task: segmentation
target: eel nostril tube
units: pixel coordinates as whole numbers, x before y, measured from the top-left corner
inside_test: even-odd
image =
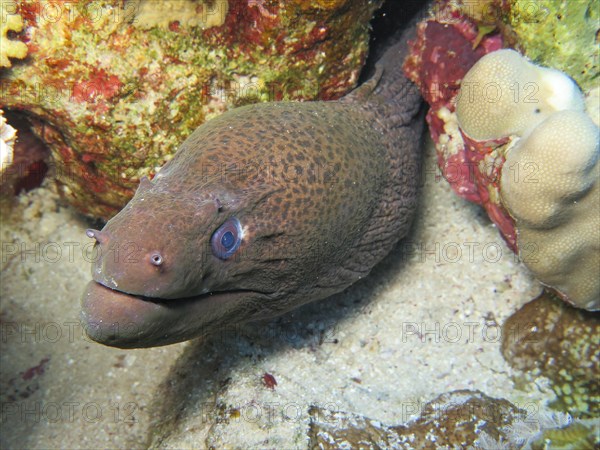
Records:
[[[86,231],[86,235],[90,238],[92,238],[96,240],[99,244],[103,244],[107,242],[107,238],[106,234],[101,231],[93,229],[87,229]]]

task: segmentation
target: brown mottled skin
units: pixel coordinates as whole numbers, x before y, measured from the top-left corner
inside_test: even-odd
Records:
[[[94,281],[89,283],[82,299],[82,320],[90,337],[103,344],[125,348],[158,346],[194,338],[233,324],[276,316],[306,303],[338,293],[368,273],[408,231],[417,202],[418,168],[422,129],[421,99],[416,88],[404,77],[401,67],[406,50],[406,32],[399,43],[389,49],[377,63],[374,77],[340,101],[263,103],[234,109],[200,126],[183,144],[174,157],[152,181],[144,179],[130,203],[100,231],[88,230],[88,236],[96,238],[99,257],[92,270]],[[239,249],[228,259],[220,259],[211,248],[211,235],[232,216],[238,219],[243,230]]]

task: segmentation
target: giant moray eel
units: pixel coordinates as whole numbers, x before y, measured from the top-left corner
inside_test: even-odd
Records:
[[[341,291],[368,274],[409,230],[417,201],[418,171],[423,123],[421,99],[415,86],[404,77],[401,67],[414,25],[378,60],[372,79],[337,102],[271,102],[233,109],[199,127],[151,181],[143,178],[133,198],[101,231],[87,230],[88,236],[96,239],[97,258],[92,268],[93,278],[83,295],[81,319],[89,337],[106,345],[129,348],[165,345],[205,335],[232,324],[276,316],[308,302],[324,298]]]

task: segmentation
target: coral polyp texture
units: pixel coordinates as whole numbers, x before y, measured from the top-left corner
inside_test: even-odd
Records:
[[[369,21],[381,1],[361,0],[348,7],[346,2],[282,2],[221,0],[210,1],[87,0],[76,2],[9,2],[10,8],[3,9],[3,23],[15,23],[22,19],[23,29],[18,37],[28,51],[27,58],[22,61],[12,59],[12,68],[2,71],[1,102],[6,110],[25,112],[30,119],[34,131],[51,149],[57,182],[62,196],[84,214],[107,219],[121,209],[132,195],[142,176],[152,177],[171,157],[186,137],[203,122],[231,107],[261,101],[339,98],[355,86],[368,49]]]
[[[482,205],[510,247],[541,282],[552,289],[564,300],[575,306],[591,310],[600,310],[600,218],[598,126],[587,113],[585,97],[573,79],[561,71],[535,64],[513,49],[499,49],[514,40],[514,30],[490,27],[476,10],[467,15],[453,2],[437,2],[438,14],[421,24],[419,36],[405,65],[405,71],[419,86],[430,106],[427,118],[438,155],[438,162],[443,174],[457,194],[468,200]],[[517,2],[508,2],[503,9],[495,0],[478,3],[497,9],[498,18],[510,11],[507,17],[515,17]],[[540,2],[537,6],[550,8],[554,2]],[[565,34],[561,35],[565,46],[569,47]],[[585,67],[598,67],[594,61]],[[456,69],[458,62],[463,69]]]
[[[518,232],[517,242],[519,247],[536,249],[535,254],[525,261],[527,265],[541,282],[553,288],[567,301],[577,306],[592,310],[600,309],[600,166],[598,162],[600,155],[598,128],[583,111],[564,111],[553,114],[508,150],[505,163],[508,168],[531,166],[535,168],[531,179],[519,178],[511,170],[503,170],[501,182],[502,201],[515,219]]]
[[[574,82],[562,72],[534,65],[514,50],[501,50],[482,57],[464,77],[456,104],[457,121],[460,129],[481,148],[485,148],[487,141],[508,138],[510,142],[499,150],[504,159],[499,189],[501,202],[515,221],[517,233],[517,248],[526,250],[523,260],[541,282],[553,288],[567,301],[585,309],[600,309],[600,213],[598,128],[584,111],[583,96]]]
[[[513,50],[505,49],[491,53],[481,58],[464,77],[456,104],[458,123],[462,131],[471,138],[479,141],[497,139],[513,135],[522,136],[525,132],[541,122],[554,112],[569,109],[584,110],[583,96],[575,83],[568,77],[556,70],[537,66],[524,59],[519,53]]]

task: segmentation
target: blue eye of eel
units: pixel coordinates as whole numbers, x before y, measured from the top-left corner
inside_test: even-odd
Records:
[[[213,234],[211,238],[211,248],[214,255],[223,260],[230,258],[237,250],[241,243],[242,232],[240,223],[238,219],[234,217],[231,217],[220,226]]]

